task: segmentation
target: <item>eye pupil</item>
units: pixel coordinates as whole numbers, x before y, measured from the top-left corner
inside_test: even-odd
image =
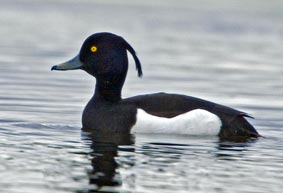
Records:
[[[96,52],[97,51],[97,47],[96,46],[92,46],[90,49],[91,52]]]

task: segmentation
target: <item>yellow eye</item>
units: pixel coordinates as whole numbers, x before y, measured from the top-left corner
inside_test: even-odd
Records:
[[[94,53],[95,52],[97,51],[97,47],[95,46],[91,46],[90,51]]]

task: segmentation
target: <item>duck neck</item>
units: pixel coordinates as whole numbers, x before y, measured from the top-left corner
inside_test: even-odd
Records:
[[[121,92],[124,81],[123,82],[115,83],[111,82],[113,81],[103,80],[97,80],[95,88],[94,98],[96,99],[105,101],[110,102],[117,102],[121,100]]]

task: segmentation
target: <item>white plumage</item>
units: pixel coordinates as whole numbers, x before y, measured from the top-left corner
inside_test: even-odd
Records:
[[[141,109],[138,109],[137,116],[137,121],[130,132],[135,133],[140,133],[169,134],[192,135],[216,135],[219,133],[222,123],[218,116],[207,111],[201,109],[197,109],[177,116],[172,118],[165,118],[151,115]]]

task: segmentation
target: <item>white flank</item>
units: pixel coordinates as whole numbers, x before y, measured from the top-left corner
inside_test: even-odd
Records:
[[[141,109],[138,109],[137,116],[137,121],[130,132],[135,133],[145,133],[166,134],[170,134],[193,135],[216,135],[219,133],[222,123],[218,116],[207,111],[201,109],[197,109],[177,116],[172,118],[166,118],[154,116],[148,113]]]

